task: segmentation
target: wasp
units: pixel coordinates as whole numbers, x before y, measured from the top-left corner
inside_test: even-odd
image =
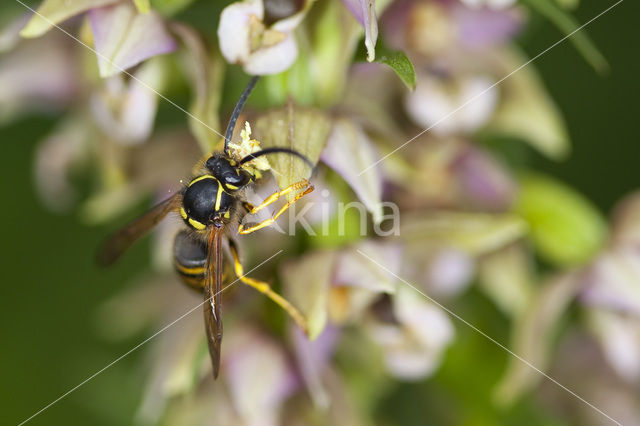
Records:
[[[255,206],[246,201],[245,190],[261,178],[260,172],[246,165],[264,155],[285,154],[297,157],[304,161],[313,169],[313,164],[303,155],[291,149],[276,147],[262,149],[251,153],[242,158],[234,158],[229,148],[236,122],[259,77],[253,77],[242,93],[234,109],[226,129],[223,150],[210,155],[196,168],[198,172],[182,189],[127,225],[108,239],[98,252],[98,263],[104,266],[109,265],[116,261],[125,250],[172,212],[177,213],[186,225],[174,238],[173,257],[175,269],[185,284],[204,293],[204,320],[214,378],[218,377],[223,329],[221,314],[221,291],[223,268],[223,256],[222,243],[225,236],[233,259],[234,271],[239,281],[252,287],[264,294],[284,309],[306,333],[307,329],[306,320],[299,310],[272,289],[268,283],[246,276],[241,263],[237,245],[230,234],[234,227],[241,236],[269,226],[294,203],[315,189],[306,178],[267,197],[261,204]],[[268,219],[249,225],[243,225],[243,217],[257,213],[286,195],[290,197],[288,201]]]

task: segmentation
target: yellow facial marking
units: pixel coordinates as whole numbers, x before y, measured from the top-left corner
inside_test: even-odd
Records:
[[[224,217],[227,219],[231,218],[230,217],[230,211],[226,211],[224,214]]]
[[[207,226],[191,218],[189,218],[188,221],[191,226],[198,230],[204,230],[206,227]]]
[[[182,206],[180,209],[180,213],[181,217],[185,220],[187,219],[187,214],[184,208]]]
[[[240,187],[230,184],[226,183],[228,184],[225,184],[226,188],[232,190],[236,190]]]
[[[204,175],[194,179],[190,182],[188,186],[190,187],[191,186],[197,182],[198,182],[205,179],[215,179],[215,177],[211,175]]]

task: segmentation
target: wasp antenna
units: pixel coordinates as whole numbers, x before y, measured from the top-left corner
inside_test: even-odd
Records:
[[[300,153],[294,150],[288,148],[280,147],[274,147],[270,148],[266,148],[248,155],[243,158],[238,164],[242,165],[264,155],[280,153],[284,153],[292,155],[297,157],[301,159],[307,163],[313,170],[314,165],[307,157]]]
[[[236,105],[235,106],[227,126],[225,134],[224,150],[226,154],[229,154],[228,149],[228,145],[232,138],[236,123],[239,116],[249,96],[256,84],[260,76],[253,76],[246,87],[243,91]]]

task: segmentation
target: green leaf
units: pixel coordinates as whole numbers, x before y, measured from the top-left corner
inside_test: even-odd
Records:
[[[516,212],[528,221],[531,228],[531,237],[541,256],[554,263],[561,266],[580,264],[590,259],[603,245],[606,234],[606,227],[605,222],[601,215],[588,200],[571,188],[548,177],[537,175],[526,175],[521,180],[521,190],[514,208]]]
[[[195,0],[150,0],[150,3],[154,10],[156,10],[164,16],[171,16],[175,15],[188,7]],[[219,16],[219,11],[217,11],[217,12]]]
[[[410,90],[414,90],[416,86],[416,73],[413,65],[404,52],[391,50],[380,44],[377,55],[376,62],[384,63],[393,69],[393,70]]]
[[[318,2],[317,6],[310,12],[309,20],[304,24],[309,26],[309,37],[306,41],[309,45],[311,52],[309,60],[309,72],[312,77],[316,96],[316,105],[321,106],[334,105],[342,96],[345,89],[348,72],[361,35],[361,28],[358,22],[351,17],[350,13],[340,2],[331,1],[329,2]]]
[[[608,63],[604,57],[592,41],[583,28],[579,30],[580,24],[570,15],[558,7],[557,3],[551,0],[523,0],[539,13],[548,19],[566,35],[569,36],[569,40],[576,48],[580,52],[584,58],[597,72],[602,73],[608,71],[609,67]]]
[[[580,4],[580,0],[555,0],[555,1],[558,5],[560,7],[567,10],[575,10],[579,5]]]
[[[264,87],[271,106],[276,105],[284,105],[290,97],[297,103],[303,105],[309,105],[313,104],[315,95],[313,74],[310,70],[311,65],[309,52],[305,49],[301,49],[298,54],[298,58],[290,68],[282,73],[267,75],[262,77]]]

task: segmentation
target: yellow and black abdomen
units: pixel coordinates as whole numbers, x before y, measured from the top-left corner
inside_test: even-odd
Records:
[[[184,283],[188,286],[197,290],[201,290],[204,286],[205,270],[206,266],[207,254],[206,244],[202,241],[193,237],[188,231],[182,230],[175,236],[173,250],[174,266]]]

